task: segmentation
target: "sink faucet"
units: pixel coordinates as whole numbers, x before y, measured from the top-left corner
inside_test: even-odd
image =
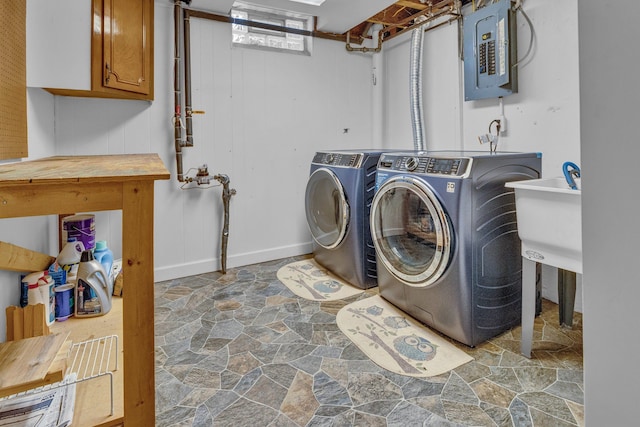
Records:
[[[567,161],[563,164],[562,168],[564,176],[568,184],[571,189],[577,190],[578,188],[575,182],[575,178],[579,178],[581,176],[580,169],[575,163]]]

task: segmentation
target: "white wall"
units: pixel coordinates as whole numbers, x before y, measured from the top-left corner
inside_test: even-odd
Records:
[[[561,166],[567,159],[580,164],[580,126],[577,0],[539,0],[524,2],[524,9],[533,24],[535,33],[533,54],[519,70],[519,92],[502,99],[507,120],[507,132],[500,137],[498,149],[506,151],[534,151],[543,153],[543,177],[562,176]],[[463,81],[463,63],[458,54],[458,25],[452,24],[426,31],[425,38],[423,90],[426,137],[427,148],[431,150],[460,149],[488,151],[489,147],[478,144],[477,136],[488,132],[489,123],[500,116],[501,112],[498,98],[464,102]],[[409,101],[409,63],[410,35],[385,43],[383,53],[385,60],[385,103],[386,107],[385,138],[394,148],[413,148]],[[522,15],[517,15],[519,59],[526,53],[532,32]],[[552,270],[545,267],[543,271],[543,296],[557,302],[557,279]],[[576,309],[582,312],[582,290],[580,276],[576,298]],[[463,13],[472,12],[468,6]]]
[[[304,192],[311,159],[317,149],[369,147],[371,138],[371,81],[369,77],[370,56],[348,54],[341,43],[315,39],[311,57],[231,47],[229,24],[193,18],[191,22],[193,107],[207,114],[194,116],[194,147],[183,149],[184,171],[207,163],[211,174],[227,174],[238,194],[232,198],[228,252],[228,268],[308,252],[311,248],[304,212]],[[223,214],[220,188],[184,191],[177,182],[172,123],[173,101],[173,6],[164,1],[155,1],[155,98],[154,102],[55,97],[57,154],[109,154],[157,151],[172,175],[172,180],[156,182],[155,251],[156,281],[217,270],[220,266],[220,240]],[[97,238],[106,238],[116,257],[121,253],[120,212],[96,215]]]
[[[585,306],[584,329],[585,407],[587,426],[618,425],[638,425],[637,399],[640,394],[640,373],[636,356],[640,353],[637,310],[640,293],[637,256],[640,231],[637,212],[640,208],[637,165],[640,152],[638,141],[638,112],[637,103],[640,93],[637,83],[637,67],[640,62],[637,46],[640,30],[637,25],[640,7],[636,0],[615,1],[617,13],[611,13],[610,4],[597,0],[579,0],[580,35],[580,75],[582,155],[584,170],[582,204],[584,295]]]

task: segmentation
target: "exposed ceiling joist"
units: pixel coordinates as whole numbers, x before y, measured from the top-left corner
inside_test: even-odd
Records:
[[[371,27],[375,24],[382,26],[382,41],[388,40],[425,23],[424,20],[447,15],[452,19],[459,19],[461,11],[461,5],[472,2],[470,0],[400,0],[393,2],[386,0],[349,0],[349,4],[343,0],[326,0],[321,7],[305,5],[285,0],[246,0],[252,3],[275,8],[286,8],[293,11],[312,14],[317,17],[317,27],[313,32],[313,36],[337,40],[350,40],[354,43],[362,44],[364,40],[371,37]],[[206,14],[212,12],[220,17],[229,17],[229,12],[234,0],[193,0],[191,6],[196,11],[201,11]],[[367,18],[364,13],[376,11],[370,8],[375,5],[385,8]],[[355,22],[361,22],[350,28],[344,26],[348,22]]]

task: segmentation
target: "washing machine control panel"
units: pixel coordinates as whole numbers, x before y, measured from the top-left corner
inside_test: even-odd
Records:
[[[326,152],[317,152],[313,159],[313,163],[317,164],[333,166],[346,167],[359,168],[362,163],[363,155],[360,153],[348,153]]]
[[[462,175],[466,170],[466,166],[468,162],[468,159],[458,158],[454,159],[440,158],[431,157],[428,161],[426,171],[428,173],[432,173],[452,175]]]
[[[457,176],[465,175],[470,165],[470,158],[460,158],[438,157],[422,156],[400,155],[387,154],[380,158],[379,169],[386,169],[419,173],[439,174]]]

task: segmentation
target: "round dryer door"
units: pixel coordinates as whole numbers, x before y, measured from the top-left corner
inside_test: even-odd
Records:
[[[342,241],[347,231],[349,215],[349,206],[341,183],[335,174],[327,168],[319,168],[311,174],[306,187],[305,201],[307,222],[313,238],[322,247],[332,249],[338,246]]]
[[[371,231],[378,259],[390,273],[410,286],[423,287],[432,284],[444,273],[452,255],[452,226],[440,203],[426,183],[419,179],[409,176],[397,176],[389,179],[377,191],[373,201],[370,219]]]

